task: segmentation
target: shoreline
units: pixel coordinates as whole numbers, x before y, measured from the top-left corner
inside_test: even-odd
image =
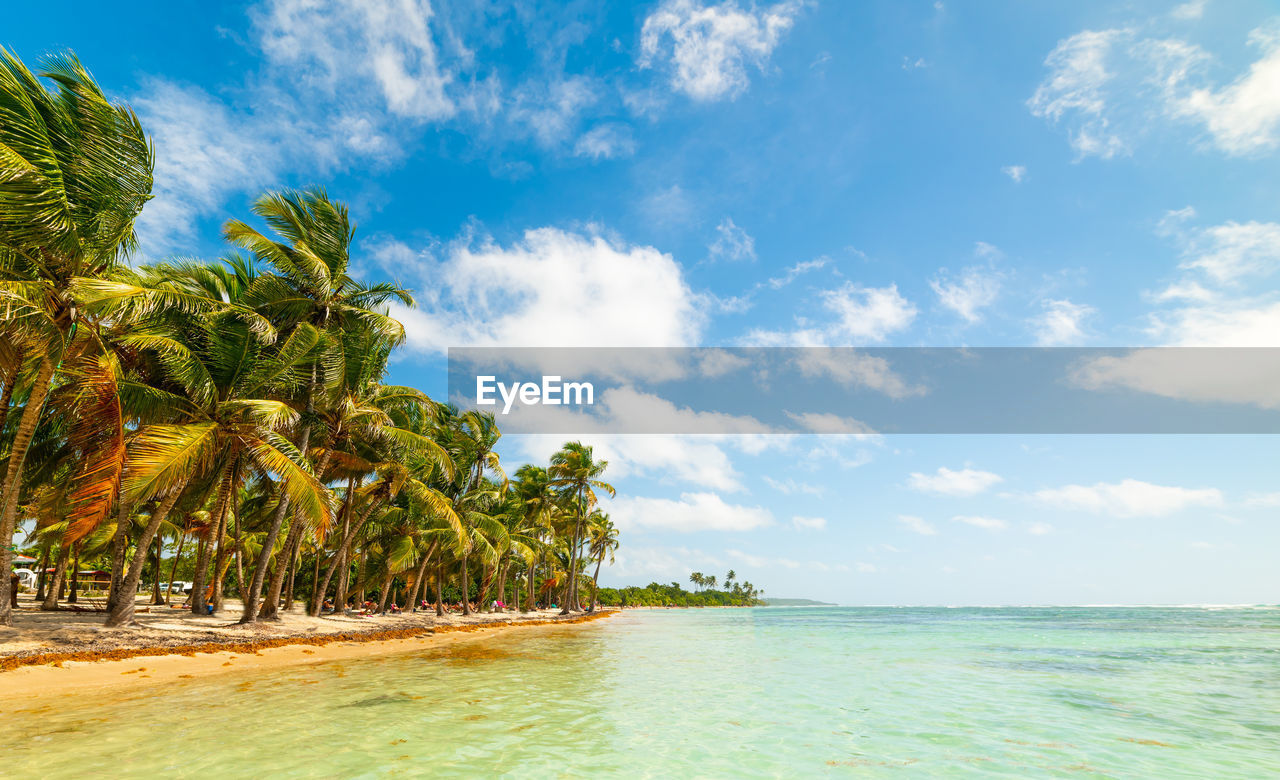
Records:
[[[417,649],[502,633],[506,630],[525,630],[581,625],[618,614],[619,610],[606,608],[595,613],[564,616],[552,615],[482,619],[466,622],[431,622],[357,630],[325,632],[301,632],[263,636],[222,636],[184,643],[146,642],[140,644],[93,647],[94,642],[72,649],[13,653],[0,656],[0,696],[38,697],[109,686],[109,682],[124,683],[161,676],[175,680],[239,669],[371,656]],[[120,632],[112,632],[114,641],[122,638]]]

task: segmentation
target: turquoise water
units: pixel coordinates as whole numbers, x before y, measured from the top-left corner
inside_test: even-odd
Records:
[[[543,777],[798,776],[964,776],[1257,777],[1280,774],[1280,609],[1122,608],[776,608],[772,609],[636,611],[589,625],[484,639],[441,650],[187,681],[110,703],[66,698],[54,711],[5,717],[0,742],[6,776],[41,777],[165,775],[199,777],[446,775]]]

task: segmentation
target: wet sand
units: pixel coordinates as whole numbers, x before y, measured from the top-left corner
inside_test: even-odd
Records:
[[[614,614],[613,610],[561,617],[554,610],[529,613],[447,614],[442,618],[422,613],[374,618],[286,616],[280,622],[247,628],[236,626],[227,613],[207,618],[161,614],[132,629],[102,629],[100,615],[81,613],[37,613],[39,620],[21,612],[15,615],[15,626],[0,636],[0,700],[40,698],[154,684],[249,669],[259,669],[447,647],[507,632],[537,631],[579,625]]]

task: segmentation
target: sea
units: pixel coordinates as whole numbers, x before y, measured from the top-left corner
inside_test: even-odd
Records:
[[[521,778],[678,777],[1015,777],[1256,778],[1280,775],[1280,607],[976,607],[974,608],[846,607],[636,610],[588,624],[490,635],[425,650],[199,678],[104,695],[71,695],[31,708],[9,700],[0,735],[1,774],[10,777],[517,777]]]

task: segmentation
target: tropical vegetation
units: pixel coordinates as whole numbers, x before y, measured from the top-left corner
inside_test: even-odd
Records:
[[[601,567],[618,548],[618,532],[599,505],[599,493],[615,493],[590,445],[570,441],[543,467],[527,463],[508,476],[496,448],[502,435],[492,415],[456,409],[413,388],[388,383],[388,364],[405,331],[389,313],[392,302],[413,306],[412,293],[390,283],[368,283],[352,276],[353,225],[346,207],[319,189],[268,192],[256,200],[246,220],[229,220],[222,231],[229,250],[221,259],[139,259],[135,225],[151,195],[154,155],[150,139],[129,107],[111,101],[73,55],[51,57],[37,73],[0,48],[0,552],[0,571],[8,572],[19,550],[37,559],[37,601],[49,610],[83,599],[85,567],[105,571],[100,603],[109,626],[131,624],[140,585],[149,583],[151,604],[181,606],[169,583],[190,582],[188,609],[200,615],[240,599],[244,624],[277,618],[281,611],[304,607],[313,614],[370,602],[378,613],[403,605],[459,603],[463,612],[557,606],[564,614],[609,602],[613,592],[596,586]],[[0,577],[0,624],[11,624],[10,579]]]

